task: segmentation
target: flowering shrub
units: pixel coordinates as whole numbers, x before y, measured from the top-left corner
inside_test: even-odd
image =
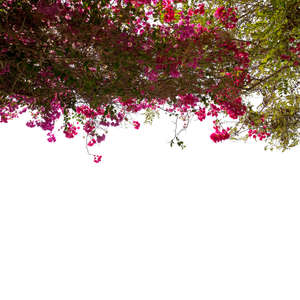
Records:
[[[140,123],[132,120],[132,115],[143,111],[150,112],[164,111],[171,115],[186,121],[184,128],[187,128],[187,120],[194,114],[200,122],[209,116],[219,121],[211,138],[216,143],[230,138],[229,129],[222,129],[221,119],[228,117],[233,120],[240,120],[246,115],[247,107],[241,98],[254,79],[249,75],[251,42],[235,39],[230,31],[236,27],[238,19],[238,8],[219,6],[213,12],[202,3],[187,8],[181,0],[134,0],[112,1],[41,0],[37,1],[23,0],[3,0],[0,4],[1,27],[0,32],[0,122],[6,123],[27,110],[31,113],[32,119],[27,121],[26,127],[39,127],[46,131],[48,142],[55,142],[54,130],[56,123],[62,115],[64,119],[63,132],[66,138],[74,138],[82,128],[87,137],[87,146],[91,147],[104,141],[109,127],[115,127],[130,121],[135,129],[140,129]],[[299,45],[295,40],[291,40],[290,54],[281,54],[281,60],[292,61],[293,65],[299,63],[294,58],[299,52]],[[149,16],[154,20],[161,20],[161,25],[151,24]],[[256,135],[263,139],[268,135],[262,131]],[[94,161],[99,162],[102,156],[94,155]],[[249,136],[255,136],[254,131],[249,131]],[[77,121],[76,127],[71,121]],[[224,28],[219,28],[220,22]]]

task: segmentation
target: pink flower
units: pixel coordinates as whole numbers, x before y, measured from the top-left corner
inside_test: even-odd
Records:
[[[26,124],[26,126],[30,127],[31,128],[32,128],[36,126],[34,122],[31,120],[30,122],[29,120]]]
[[[230,29],[235,27],[238,20],[236,16],[236,12],[231,8],[226,8],[223,6],[219,7],[218,7],[214,14],[214,17],[220,21],[225,27]]]
[[[96,72],[98,70],[94,67],[89,67],[88,69],[93,72]]]
[[[49,143],[50,142],[56,142],[56,140],[55,136],[51,133],[46,134],[50,137],[47,139]]]
[[[101,160],[102,156],[96,155],[94,155],[94,161],[95,163],[99,163]]]
[[[203,15],[205,12],[204,6],[206,6],[202,3],[201,3],[198,8],[199,9],[196,9],[195,13],[198,13],[199,15]]]
[[[175,14],[172,6],[167,6],[165,10],[166,10],[164,17],[164,21],[166,22],[170,22],[174,20],[175,18]]]
[[[139,129],[140,127],[140,123],[137,121],[133,121],[133,124],[135,129]]]
[[[175,78],[179,78],[181,74],[177,71],[179,70],[174,69],[176,70],[172,70],[170,73],[171,77]]]
[[[215,143],[220,142],[224,140],[229,139],[230,136],[228,132],[229,128],[226,129],[228,130],[223,129],[222,132],[220,131],[218,126],[214,126],[215,132],[210,135],[210,137]]]
[[[74,136],[78,134],[76,130],[78,129],[73,125],[70,123],[68,123],[66,129],[64,131],[65,136],[68,138],[74,138]]]
[[[223,5],[222,7],[218,7],[214,14],[215,17],[217,18],[221,18],[221,16],[222,16],[225,9],[225,8]]]
[[[88,142],[88,146],[90,146],[90,147],[94,145],[96,142],[95,138],[94,140],[93,138],[92,140]]]
[[[95,126],[91,123],[92,122],[88,120],[83,127],[84,131],[89,134],[95,129]]]
[[[197,116],[199,120],[199,121],[203,121],[206,117],[206,115],[205,108],[200,108],[198,112],[195,113]]]
[[[158,75],[153,69],[151,72],[146,75],[148,75],[148,79],[151,81],[157,81]]]
[[[289,60],[292,58],[288,55],[283,54],[279,57],[282,59],[285,60]]]
[[[105,140],[105,134],[104,134],[100,136],[97,136],[97,143],[100,143]]]

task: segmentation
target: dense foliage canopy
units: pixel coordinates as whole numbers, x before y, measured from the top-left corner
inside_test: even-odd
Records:
[[[299,4],[297,0],[235,0],[191,1],[169,0],[117,0],[113,1],[73,0],[1,0],[0,8],[0,122],[5,122],[29,110],[32,117],[26,124],[29,128],[38,126],[48,132],[48,142],[55,142],[54,129],[58,119],[63,115],[64,121],[63,129],[66,137],[71,138],[76,135],[81,126],[86,134],[88,148],[103,141],[108,128],[130,121],[137,130],[140,124],[132,119],[133,114],[143,111],[145,115],[145,122],[150,122],[160,110],[183,121],[184,130],[193,116],[202,121],[208,116],[214,118],[214,131],[210,137],[215,143],[227,139],[245,139],[252,138],[267,141],[271,148],[276,147],[284,150],[299,144],[300,116],[299,75]],[[263,95],[263,102],[256,107],[247,99],[254,94]],[[171,145],[175,142],[180,146],[185,147],[179,138],[176,125],[175,135]],[[94,155],[94,161],[99,162],[102,156]],[[224,125],[232,120],[230,127]]]

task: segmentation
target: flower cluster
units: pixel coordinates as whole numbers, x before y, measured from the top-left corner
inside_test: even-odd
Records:
[[[140,127],[140,123],[137,121],[133,121],[133,124],[135,129],[139,129]]]
[[[218,107],[214,104],[210,104],[210,108],[208,113],[207,114],[208,116],[217,117],[220,111],[220,108]]]
[[[196,106],[199,102],[201,100],[197,97],[191,94],[186,94],[188,95],[179,96],[179,100],[177,105],[176,103],[176,106],[180,107],[182,112],[183,111],[185,112],[187,111],[191,108]]]
[[[226,112],[232,119],[236,119],[240,116],[242,116],[245,114],[246,110],[246,106],[243,104],[242,103],[242,98],[240,97],[236,97],[238,98],[235,98],[231,101],[220,101],[220,103],[222,110],[226,111]]]
[[[26,126],[32,128],[36,126],[34,122],[32,120],[27,122],[26,121]]]
[[[95,125],[94,125],[92,120],[89,119],[88,122],[87,120],[83,128],[86,133],[91,134],[95,129]]]
[[[236,9],[234,8],[227,8],[227,9],[223,6],[216,9],[214,16],[227,28],[230,29],[235,28],[236,24],[238,20],[236,14]]]
[[[105,139],[105,134],[101,134],[103,135],[98,135],[97,138],[97,143],[100,143],[104,141]]]
[[[251,129],[251,127],[248,131],[248,136],[251,137],[256,140],[257,137],[261,141],[265,139],[271,135],[268,131],[267,133],[267,126],[265,123],[265,118],[263,114],[260,118],[259,125],[260,123],[262,128],[258,129]],[[251,124],[253,126],[255,125],[254,121],[252,121]]]
[[[174,17],[175,15],[174,10],[172,6],[167,6],[165,9],[164,21],[170,23],[168,22],[172,22],[175,18]]]
[[[263,130],[259,131],[255,129],[249,129],[248,132],[249,137],[255,138],[253,139],[259,138],[260,142],[261,141],[264,139],[265,139],[270,136],[270,133],[267,132]]]
[[[87,145],[91,147],[92,146],[96,143],[96,141],[93,137],[93,139],[89,141]]]
[[[77,127],[71,124],[72,123],[68,123],[67,122],[66,127],[64,131],[64,135],[65,133],[66,138],[75,138],[73,137],[79,133],[75,130],[79,129],[79,127],[75,128]]]
[[[47,138],[48,142],[56,142],[56,138],[55,138],[54,134],[53,134],[49,132],[47,135],[48,135],[48,140]]]
[[[231,129],[229,128],[226,129],[228,130],[222,129],[222,132],[218,126],[214,126],[215,132],[210,135],[210,137],[215,143],[220,142],[222,141],[230,138],[230,135],[228,131]]]
[[[102,157],[103,156],[98,155],[94,155],[94,161],[95,163],[99,163],[101,161]]]
[[[201,3],[197,6],[199,7],[195,9],[191,9],[191,7],[188,11],[188,16],[199,15],[203,15],[205,12],[205,7],[204,9],[205,5],[202,3]]]
[[[199,121],[203,121],[206,117],[206,113],[205,108],[200,108],[199,111],[198,111],[194,114],[197,115],[197,116],[199,120]]]

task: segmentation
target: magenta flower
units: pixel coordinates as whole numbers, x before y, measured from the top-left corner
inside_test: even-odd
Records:
[[[137,121],[133,121],[133,124],[135,129],[139,129],[140,127],[140,123]]]

